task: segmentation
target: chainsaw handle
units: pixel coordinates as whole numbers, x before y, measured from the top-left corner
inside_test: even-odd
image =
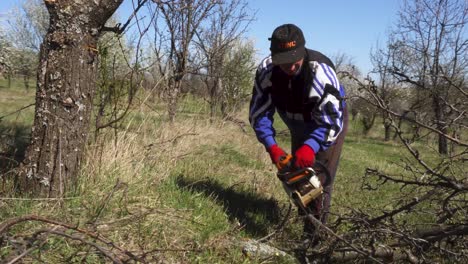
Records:
[[[283,167],[278,171],[277,175],[279,179],[287,184],[293,184],[306,176],[311,175],[317,175],[320,179],[324,178],[324,183],[323,181],[322,186],[326,186],[330,184],[331,180],[329,171],[325,165],[319,161],[316,161],[313,167],[307,167],[303,168],[293,171],[285,170],[291,167]],[[286,160],[289,162],[290,158]]]
[[[278,170],[281,171],[282,171],[291,166],[292,161],[293,157],[291,154],[286,154],[288,155],[281,156],[278,162],[275,164]]]
[[[284,172],[280,171],[276,174],[280,180],[288,185],[291,185],[295,183],[300,181],[305,178],[309,178],[316,174],[312,167],[307,167],[294,171],[286,171]]]
[[[322,179],[324,176],[324,181],[322,185],[323,187],[327,186],[331,183],[331,179],[329,170],[328,169],[322,162],[318,161],[316,161],[313,167],[316,174],[319,178],[320,179]]]

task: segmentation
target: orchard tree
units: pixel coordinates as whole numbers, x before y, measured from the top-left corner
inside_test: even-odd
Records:
[[[24,160],[18,175],[18,181],[20,189],[31,189],[47,196],[62,196],[70,185],[76,182],[85,144],[87,139],[93,100],[96,90],[97,43],[106,22],[120,5],[123,0],[82,1],[78,0],[44,0],[50,17],[50,24],[46,35],[40,49],[34,121],[30,144],[27,149]]]
[[[11,60],[10,62],[11,57],[12,47],[11,42],[9,41],[1,27],[0,28],[0,77],[4,76],[9,74],[11,66]]]
[[[13,7],[8,13],[6,17],[6,30],[2,33],[9,43],[10,49],[6,51],[9,53],[7,57],[8,65],[7,76],[10,82],[11,77],[22,77],[27,91],[30,87],[30,79],[35,77],[35,72],[37,68],[39,47],[46,33],[49,22],[49,18],[47,10],[43,1],[35,0],[21,0],[18,5]],[[0,52],[5,54],[5,50]]]
[[[468,41],[466,33],[466,26],[468,22],[468,2],[464,0],[417,0],[413,1],[405,1],[400,11],[399,22],[391,34],[391,42],[388,46],[391,60],[390,65],[386,71],[392,74],[402,84],[420,91],[419,96],[425,96],[425,103],[431,106],[431,128],[438,130],[438,151],[442,154],[448,154],[448,141],[444,135],[449,134],[449,119],[454,116],[466,116],[466,112],[462,109],[465,104],[463,98],[466,93],[466,86],[463,86],[463,82],[466,78],[468,63]]]
[[[362,98],[377,111],[383,112],[388,124],[394,131],[401,144],[401,150],[406,152],[397,163],[400,169],[373,166],[367,167],[362,184],[362,189],[369,191],[399,190],[388,197],[389,208],[354,208],[345,215],[337,216],[335,223],[331,226],[333,230],[347,230],[339,236],[329,237],[319,250],[312,251],[309,258],[317,260],[322,257],[327,262],[359,262],[369,260],[388,263],[429,263],[441,261],[449,263],[465,263],[468,258],[467,246],[468,226],[466,222],[468,189],[466,166],[468,143],[463,133],[466,126],[468,108],[467,79],[467,41],[464,29],[468,12],[468,2],[443,0],[434,1],[424,0],[406,1],[402,9],[398,30],[391,35],[387,50],[378,57],[378,72],[385,83],[378,84],[369,78],[363,81],[357,78],[353,79],[362,91]],[[381,88],[393,83],[393,78],[397,79],[398,85],[412,92],[406,92],[407,97],[412,97],[406,104],[404,111],[398,111]],[[400,120],[423,133],[418,137],[418,132],[410,134],[400,128]],[[439,139],[436,148],[421,141],[422,137]],[[447,148],[447,141],[452,148]]]
[[[389,71],[391,64],[392,54],[388,53],[386,49],[381,49],[379,48],[372,52],[371,53],[371,61],[374,67],[374,71],[378,76],[379,78],[376,92],[380,94],[379,95],[387,104],[392,106],[397,107],[401,106],[401,102],[402,98],[399,98],[399,92],[398,85],[396,80]],[[378,111],[380,112],[384,128],[384,140],[388,142],[391,138],[391,122],[386,111]],[[393,109],[398,112],[402,109]]]
[[[45,6],[45,2],[40,0],[22,0],[19,5],[14,7],[8,16],[7,22],[9,26],[8,35],[16,47],[21,50],[31,50],[37,53],[40,49],[40,46],[47,32],[49,25],[49,15]]]
[[[242,105],[247,101],[246,99],[250,96],[252,84],[254,81],[254,72],[256,68],[255,59],[255,49],[252,42],[243,40],[238,40],[226,55],[225,63],[223,66],[223,78],[224,78],[220,102],[221,103],[220,108],[223,118],[231,118],[230,114],[235,113],[242,109]]]
[[[222,2],[219,0],[192,0],[167,2],[159,0],[153,0],[157,7],[156,13],[160,14],[167,28],[155,25],[156,35],[163,36],[168,36],[168,40],[164,37],[161,44],[163,50],[158,56],[165,56],[164,62],[167,65],[163,68],[161,63],[161,73],[168,82],[165,93],[165,98],[168,105],[168,113],[170,121],[174,121],[177,109],[179,96],[181,92],[183,81],[189,71],[190,61],[190,48],[193,43],[194,36],[201,26],[213,12],[215,6]]]
[[[346,103],[348,110],[351,115],[353,121],[357,117],[358,113],[362,115],[365,113],[359,110],[361,106],[358,101],[361,94],[358,87],[352,79],[346,76],[352,76],[359,79],[362,79],[361,71],[355,64],[352,57],[344,53],[341,52],[334,54],[331,58],[335,65],[336,71],[340,81],[340,84],[345,87],[346,97]]]
[[[247,3],[242,0],[234,0],[232,1],[222,1],[214,8],[215,12],[209,17],[209,22],[207,26],[198,32],[196,34],[195,46],[199,49],[202,57],[201,67],[206,73],[202,75],[209,94],[210,114],[213,120],[219,105],[221,107],[226,83],[228,59],[236,59],[234,54],[229,52],[234,49],[235,45],[240,43],[241,37],[245,32],[252,19],[247,10]],[[248,52],[243,55],[249,56]],[[229,54],[232,58],[227,58]],[[247,74],[253,74],[249,71]]]

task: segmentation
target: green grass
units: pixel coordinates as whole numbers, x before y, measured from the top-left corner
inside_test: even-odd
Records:
[[[84,229],[94,230],[120,246],[136,252],[156,250],[152,255],[154,264],[163,260],[169,263],[282,263],[277,260],[262,260],[243,256],[238,242],[250,238],[258,239],[272,233],[284,219],[289,203],[267,154],[250,129],[245,134],[236,124],[216,121],[210,124],[207,104],[187,95],[181,102],[179,109],[181,113],[174,124],[168,124],[163,104],[137,107],[128,115],[117,134],[117,139],[111,129],[103,130],[97,141],[90,140],[77,189],[70,191],[64,200],[43,199],[33,200],[15,194],[5,186],[11,186],[11,180],[3,177],[2,197],[11,197],[1,200],[0,221],[16,216],[34,214],[72,224]],[[382,130],[379,126],[366,137],[361,136],[358,122],[350,122],[350,129],[346,138],[338,173],[335,181],[332,206],[333,214],[343,214],[357,208],[373,215],[379,215],[382,210],[391,210],[394,205],[394,196],[406,192],[395,185],[385,185],[375,190],[363,190],[363,176],[367,167],[395,174],[407,174],[400,165],[402,159],[409,158],[402,146],[392,141],[382,142]],[[51,236],[44,247],[31,253],[25,260],[33,262],[38,258],[47,263],[73,262],[104,263],[104,258],[95,252],[85,255],[76,252],[87,252],[91,248],[57,236]],[[28,109],[0,121],[0,131],[11,136],[10,143],[19,154],[27,144],[29,129],[32,123],[33,108]],[[0,117],[34,101],[34,92],[25,93],[20,87],[6,88],[3,79],[0,83]],[[283,232],[274,238],[271,244],[286,248],[291,241],[300,238],[301,223],[294,208]],[[27,222],[14,227],[10,232],[19,235],[26,235],[46,225],[35,222]],[[282,146],[289,146],[289,136],[283,123],[276,117],[276,129],[279,134],[277,139]],[[0,249],[0,259],[13,252],[10,246]],[[417,147],[429,151],[433,146],[417,142]],[[247,122],[246,109],[239,113],[239,119]],[[413,216],[406,219],[415,222],[419,220]],[[375,187],[379,182],[368,180]]]
[[[34,96],[35,92],[33,88],[28,91],[23,89],[15,88],[8,88],[2,87],[2,81],[0,78],[0,118],[1,116],[0,122],[7,122],[5,121],[14,122],[18,122],[27,125],[31,125],[32,123],[34,111],[33,107],[30,107],[20,112],[14,113],[16,110],[34,103]],[[11,114],[5,118],[4,116],[8,114]]]
[[[11,88],[8,87],[8,80],[4,79],[0,79],[0,154],[5,154],[0,156],[0,173],[8,171],[10,167],[16,165],[17,161],[22,160],[25,149],[29,141],[30,130],[33,123],[34,106],[29,106],[34,103],[34,88],[27,91],[24,88],[24,83],[13,78],[11,81]],[[28,107],[19,111],[17,110]]]

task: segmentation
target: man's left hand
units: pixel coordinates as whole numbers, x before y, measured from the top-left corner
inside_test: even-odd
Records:
[[[315,153],[313,149],[308,145],[304,144],[295,152],[295,164],[294,162],[295,167],[299,168],[312,167],[315,161]]]

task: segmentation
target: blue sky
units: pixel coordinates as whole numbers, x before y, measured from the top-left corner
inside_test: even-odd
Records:
[[[254,40],[258,58],[266,57],[269,52],[269,43],[268,38],[276,27],[285,23],[293,23],[297,25],[303,30],[306,40],[306,46],[312,49],[316,49],[329,56],[339,53],[344,53],[353,58],[356,65],[365,73],[371,70],[369,55],[371,48],[376,46],[377,42],[384,43],[389,27],[396,22],[397,14],[401,0],[286,0],[247,0],[250,8],[257,11],[256,20],[252,23],[247,37]],[[4,17],[7,11],[14,5],[18,4],[21,0],[0,0],[0,18]],[[124,18],[125,9],[130,9],[131,0],[124,0],[124,4],[120,10],[121,17]]]
[[[257,10],[257,20],[252,24],[250,34],[256,41],[256,47],[262,51],[260,55],[268,55],[269,43],[268,38],[277,26],[286,23],[293,23],[301,28],[306,39],[306,47],[320,51],[326,55],[331,56],[339,52],[344,53],[353,58],[356,65],[365,73],[372,69],[369,56],[371,48],[377,46],[377,40],[381,43],[385,42],[388,29],[397,19],[397,14],[401,0],[321,0],[291,0],[287,1],[273,0],[251,0],[248,5]]]

